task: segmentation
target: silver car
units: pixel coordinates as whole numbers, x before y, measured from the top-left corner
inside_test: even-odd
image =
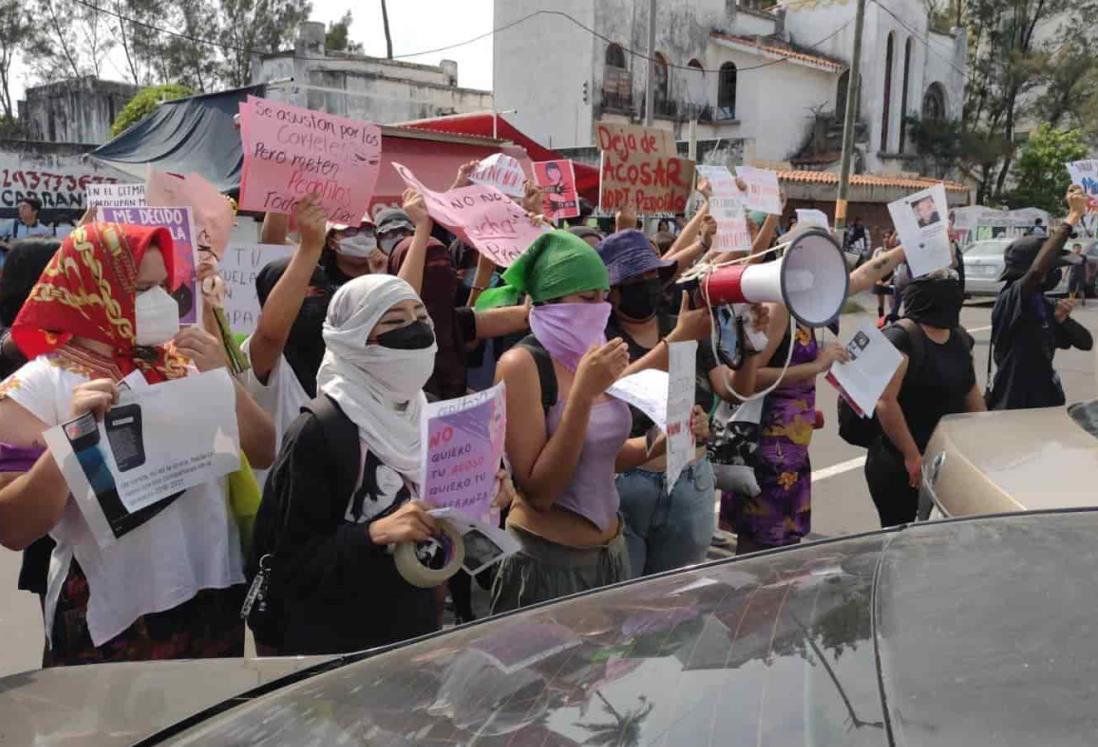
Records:
[[[997,296],[1003,284],[1000,278],[1005,267],[1004,254],[1006,249],[1014,239],[991,239],[976,242],[963,251],[963,259],[965,270],[965,292],[971,296]],[[1068,274],[1065,270],[1060,283],[1051,293],[1055,295],[1066,295],[1068,291]]]

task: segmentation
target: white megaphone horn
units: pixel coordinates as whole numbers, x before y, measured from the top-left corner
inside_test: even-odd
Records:
[[[779,260],[760,264],[741,264],[715,268],[700,279],[700,290],[710,306],[743,303],[776,302],[783,304],[801,325],[814,328],[827,325],[839,316],[847,297],[849,286],[848,270],[842,250],[830,233],[818,227],[807,227],[797,231],[783,246],[785,251]]]

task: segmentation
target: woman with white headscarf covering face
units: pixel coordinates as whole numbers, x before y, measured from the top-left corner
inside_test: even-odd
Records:
[[[317,376],[318,398],[309,404],[286,435],[278,460],[270,473],[256,525],[251,567],[271,569],[267,603],[278,609],[279,623],[256,633],[257,641],[284,654],[334,653],[359,650],[416,636],[437,629],[438,621],[434,591],[407,584],[396,569],[390,547],[401,542],[424,542],[439,534],[439,526],[416,499],[421,481],[420,418],[426,401],[422,388],[432,372],[436,347],[433,326],[422,302],[407,283],[393,276],[369,275],[350,280],[333,296],[322,332],[327,349]]]

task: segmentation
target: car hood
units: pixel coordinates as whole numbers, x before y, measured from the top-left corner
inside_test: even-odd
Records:
[[[928,460],[944,449],[947,462],[957,459],[964,461],[989,483],[976,510],[960,510],[955,506],[948,506],[951,514],[986,513],[990,511],[1027,510],[1067,507],[1085,507],[1098,505],[1098,494],[1095,490],[1094,477],[1098,472],[1098,439],[1081,428],[1070,416],[1066,407],[954,415],[943,417],[926,456]],[[956,498],[965,504],[964,496],[949,496],[951,503]]]
[[[193,714],[226,701],[292,673],[323,662],[332,657],[287,657],[273,658],[141,662],[65,667],[19,673],[0,679],[0,745],[129,745]]]

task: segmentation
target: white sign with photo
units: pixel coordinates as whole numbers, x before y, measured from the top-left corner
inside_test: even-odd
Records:
[[[913,277],[920,277],[950,266],[953,258],[948,229],[948,204],[944,184],[939,184],[892,202],[888,207]]]
[[[867,418],[872,416],[878,401],[902,362],[902,355],[875,325],[867,323],[859,327],[847,345],[850,361],[846,363],[835,363],[826,378],[859,415]]]
[[[694,403],[697,341],[669,343],[669,365],[666,426],[668,444],[667,449],[666,482],[669,491],[675,484],[681,472],[694,458],[695,444],[691,423]]]

